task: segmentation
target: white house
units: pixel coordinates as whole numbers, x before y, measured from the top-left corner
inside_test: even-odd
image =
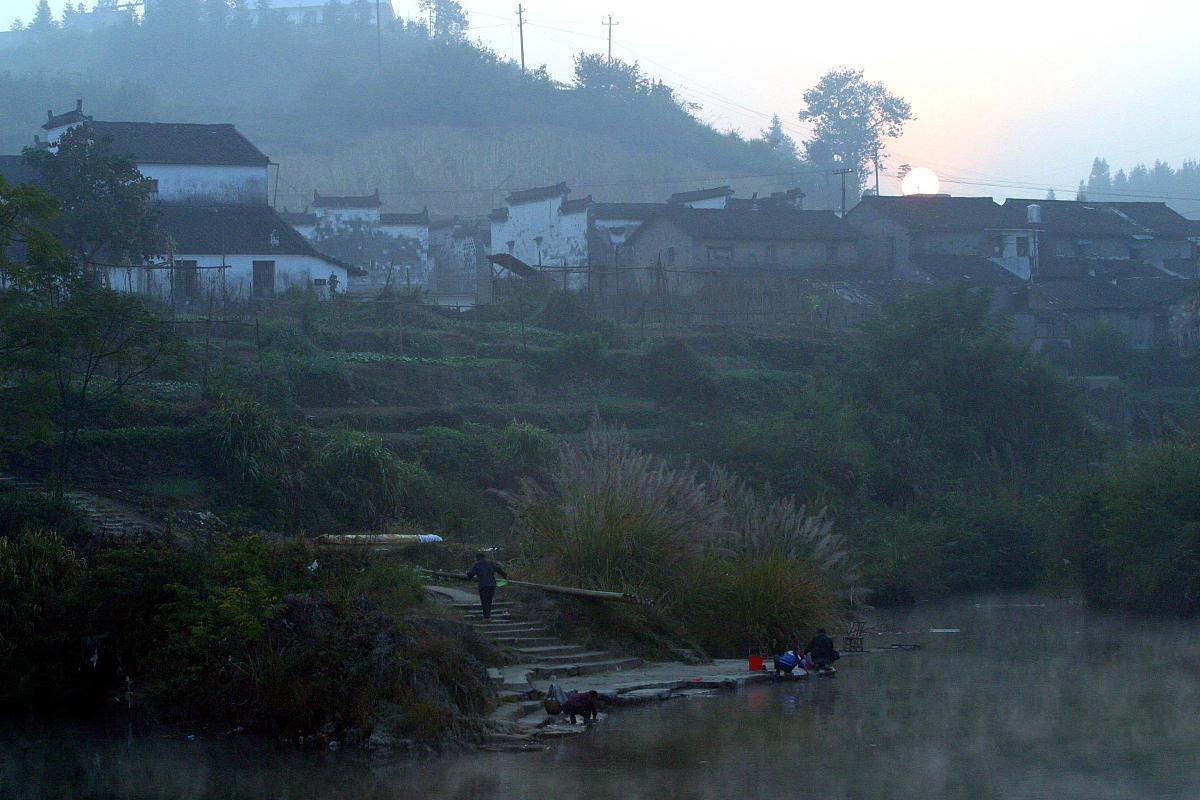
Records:
[[[430,286],[432,267],[430,233],[430,220],[428,208],[416,213],[396,213],[386,212],[380,214],[379,229],[382,233],[397,239],[405,239],[411,241],[416,249],[416,263],[403,266],[409,271],[404,277],[411,284],[426,287]]]
[[[267,299],[293,288],[314,290],[324,300],[336,292],[344,292],[358,269],[318,252],[269,206],[163,204],[160,208],[160,226],[168,235],[168,250],[162,260],[147,266],[113,267],[108,270],[109,285],[115,289],[146,294],[174,304],[205,304],[211,299],[221,301],[233,299]]]
[[[582,285],[584,278],[582,272],[570,272],[571,268],[585,268],[589,262],[588,242],[593,201],[590,196],[574,200],[569,199],[570,191],[565,181],[552,186],[540,187],[513,192],[506,199],[507,207],[495,210],[489,217],[491,225],[491,247],[493,253],[507,253],[529,265],[562,272],[561,279],[565,285]]]
[[[314,289],[322,297],[348,289],[349,279],[362,271],[319,252],[268,204],[268,158],[230,124],[157,123],[96,121],[84,114],[81,100],[73,110],[55,116],[51,111],[42,127],[52,148],[69,129],[86,124],[93,137],[134,160],[140,172],[153,182],[159,206],[159,226],[166,240],[162,256],[151,263],[107,268],[107,277],[112,288],[150,294],[175,303],[192,303],[216,297],[222,300],[267,298],[293,287]]]
[[[322,195],[315,190],[311,207],[317,218],[319,226],[337,228],[358,223],[372,227],[379,226],[382,203],[377,188],[373,194],[364,196],[346,196]]]

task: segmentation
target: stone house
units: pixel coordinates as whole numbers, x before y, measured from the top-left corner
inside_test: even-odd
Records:
[[[936,283],[944,279],[947,267],[952,267],[955,259],[960,259],[959,266],[971,273],[989,272],[998,267],[1021,279],[1029,279],[1039,259],[1037,236],[1027,225],[1023,211],[998,205],[989,197],[954,197],[942,195],[912,195],[908,196],[865,196],[844,218],[861,233],[860,254],[866,266],[879,270],[893,279],[922,283]]]
[[[858,232],[830,211],[802,211],[781,208],[754,211],[719,208],[694,208],[684,205],[668,205],[644,224],[626,241],[627,256],[624,260],[643,292],[664,281],[670,290],[686,292],[715,277],[723,279],[768,274],[782,275],[833,274],[854,271],[858,262]]]

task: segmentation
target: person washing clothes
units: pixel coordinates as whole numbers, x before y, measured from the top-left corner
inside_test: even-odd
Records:
[[[797,667],[801,667],[801,658],[798,648],[793,647],[782,654],[775,656],[773,660],[775,669],[777,676],[791,675]]]
[[[466,575],[467,579],[477,581],[483,620],[490,621],[493,602],[497,586],[496,577],[498,575],[506,579],[508,577],[504,570],[488,559],[484,552],[477,552],[475,563]]]
[[[820,670],[829,669],[833,662],[840,658],[840,654],[836,649],[832,639],[823,628],[819,628],[805,650],[805,658],[811,662],[814,668]]]

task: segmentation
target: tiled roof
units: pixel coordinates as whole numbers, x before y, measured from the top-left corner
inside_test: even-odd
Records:
[[[1105,280],[1121,280],[1131,278],[1150,278],[1161,277],[1165,274],[1151,265],[1135,261],[1122,259],[1082,259],[1042,257],[1037,268],[1037,278],[1045,280],[1094,278]]]
[[[926,255],[911,257],[910,263],[929,277],[936,283],[956,283],[960,282],[983,286],[1002,287],[1023,285],[1024,281],[1016,275],[990,259],[981,256],[957,255]]]
[[[47,120],[41,127],[47,131],[75,123],[87,121],[92,119],[82,113],[82,99],[76,101],[76,107],[70,111],[56,115],[50,110],[47,111]]]
[[[565,181],[551,186],[538,187],[515,191],[506,196],[506,202],[511,205],[526,203],[557,197],[565,197],[570,191]]]
[[[631,238],[632,242],[660,220],[669,221],[694,238],[702,240],[722,240],[769,241],[854,240],[860,237],[858,232],[831,211],[804,211],[780,208],[751,211],[735,209],[698,209],[678,205],[664,207],[650,222],[638,228]]]
[[[734,192],[730,186],[726,185],[721,187],[706,188],[672,194],[666,201],[671,204],[681,204],[722,197],[730,197]]]
[[[416,226],[423,225],[427,226],[431,223],[427,207],[420,212],[410,213],[382,213],[380,216],[380,224],[386,226]]]
[[[586,197],[574,199],[564,199],[560,206],[559,212],[564,215],[585,212],[593,203],[592,195],[587,195]]]
[[[1108,204],[1082,201],[1011,199],[1005,201],[1004,208],[1018,211],[1021,219],[1025,221],[1028,205],[1037,205],[1041,207],[1041,223],[1027,225],[1047,232],[1051,235],[1115,237],[1142,235],[1148,233],[1143,227]]]
[[[343,196],[321,195],[314,190],[314,198],[311,206],[318,208],[351,209],[357,209],[378,208],[382,206],[378,188],[372,195],[358,196]]]
[[[495,222],[503,222],[508,220],[509,216],[509,212],[508,208],[498,208],[491,211],[488,216],[489,220]]]
[[[956,197],[937,195],[884,196],[868,195],[847,213],[847,220],[853,224],[857,216],[872,211],[910,229],[928,232],[982,231],[988,229],[1023,226],[1023,211],[1019,214],[998,204],[990,197]]]
[[[593,212],[596,219],[613,220],[647,220],[665,206],[661,203],[606,202],[595,203]]]
[[[304,255],[319,258],[357,273],[357,268],[318,252],[309,242],[268,206],[163,204],[158,207],[160,228],[174,244],[174,252],[181,254],[210,255]]]
[[[139,163],[247,166],[266,166],[270,160],[230,124],[155,123],[91,121],[86,126],[97,140],[110,140],[113,151],[130,156]]]
[[[1102,205],[1114,209],[1144,228],[1157,238],[1170,239],[1181,239],[1193,235],[1191,221],[1181,215],[1165,203],[1159,202],[1107,202]]]
[[[1129,311],[1161,309],[1180,301],[1196,290],[1196,282],[1169,277],[1133,278],[1122,280],[1109,280],[1088,277],[1073,279],[1038,282],[1030,286],[1029,307],[1041,310],[1077,311],[1098,310],[1125,310]]]

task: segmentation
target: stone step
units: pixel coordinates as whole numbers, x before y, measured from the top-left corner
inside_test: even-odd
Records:
[[[559,664],[580,664],[612,660],[612,654],[606,651],[588,651],[580,648],[573,652],[558,654],[538,654],[536,659],[531,661],[536,665],[545,666]]]
[[[527,677],[531,680],[540,680],[555,677],[561,678],[566,677],[598,674],[639,668],[644,663],[642,659],[634,657],[628,658],[616,658],[605,661],[598,661],[590,663],[566,665],[541,664],[530,666]]]
[[[550,636],[528,636],[521,633],[517,635],[496,635],[491,637],[496,643],[504,646],[520,648],[525,647],[534,647],[561,643],[561,640]]]
[[[587,652],[584,647],[560,642],[556,644],[532,646],[518,646],[514,648],[516,652],[533,660],[543,661],[548,657],[558,657],[570,655],[580,655]]]
[[[456,609],[473,610],[480,610],[480,606],[479,602],[451,602],[451,607]],[[514,603],[497,601],[493,603],[493,609],[508,609],[512,607]]]
[[[492,619],[513,619],[508,611],[499,609],[493,611],[491,615]],[[464,611],[463,616],[472,620],[481,620],[483,616],[482,610]]]
[[[499,635],[523,633],[541,633],[547,630],[545,626],[534,622],[499,621],[485,622],[472,622],[472,626],[481,632]]]

